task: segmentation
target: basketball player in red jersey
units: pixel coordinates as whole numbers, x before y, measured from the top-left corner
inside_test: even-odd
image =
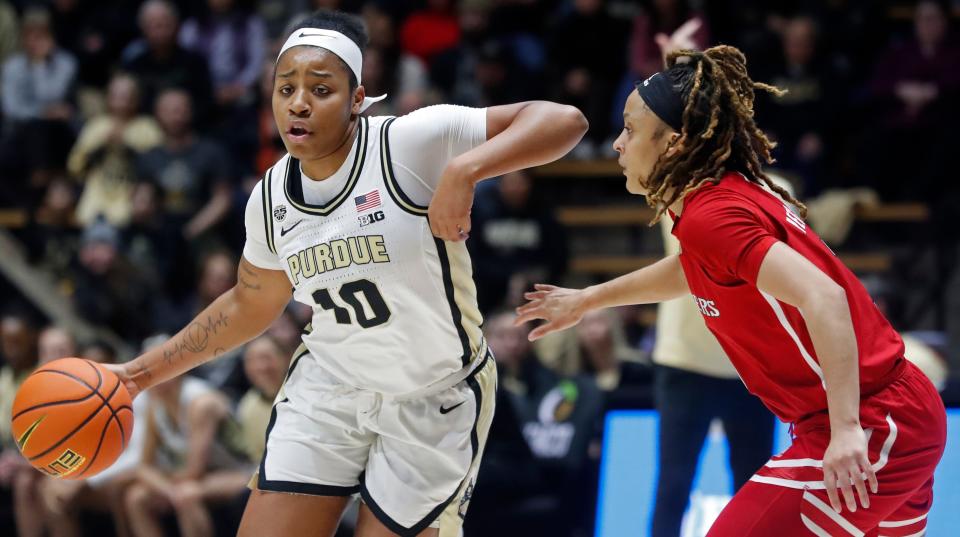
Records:
[[[598,308],[664,301],[689,293],[746,384],[781,420],[793,424],[793,446],[764,465],[728,504],[707,535],[711,537],[870,536],[922,536],[932,500],[933,475],[946,441],[945,409],[934,387],[915,366],[903,359],[903,343],[856,278],[804,222],[805,207],[764,175],[760,161],[770,163],[773,145],[756,126],[753,116],[754,89],[780,94],[779,89],[750,80],[744,55],[734,47],[721,46],[702,51],[678,51],[667,54],[667,69],[640,83],[624,105],[624,129],[614,143],[630,192],[644,195],[659,217],[668,210],[676,219],[672,232],[681,244],[681,253],[611,281],[578,291],[540,284],[525,297],[530,301],[518,309],[518,322],[545,320],[531,334],[531,339],[575,325],[587,311]]]

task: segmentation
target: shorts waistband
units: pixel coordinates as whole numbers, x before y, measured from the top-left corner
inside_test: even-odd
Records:
[[[879,381],[875,383],[867,390],[861,391],[860,402],[861,413],[864,404],[872,397],[882,392],[893,384],[910,377],[912,370],[906,358],[900,357],[896,365]],[[819,429],[829,428],[829,417],[828,408],[806,415],[790,424],[791,436]]]
[[[490,350],[485,339],[483,339],[474,359],[468,364],[459,370],[433,383],[415,391],[394,395],[383,394],[384,400],[404,401],[431,396],[450,388],[456,385],[470,377],[479,373],[489,360],[493,358],[492,352]]]

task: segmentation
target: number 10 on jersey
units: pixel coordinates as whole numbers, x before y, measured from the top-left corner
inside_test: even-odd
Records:
[[[391,316],[391,312],[375,283],[366,279],[361,279],[343,284],[337,293],[342,301],[353,310],[353,316],[351,316],[350,310],[336,302],[328,288],[320,289],[313,292],[312,296],[317,305],[325,310],[333,311],[337,324],[352,324],[354,321],[363,328],[369,328],[386,323]]]

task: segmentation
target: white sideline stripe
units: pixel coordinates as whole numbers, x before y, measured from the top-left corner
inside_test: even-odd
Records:
[[[805,527],[818,537],[833,537],[821,527],[820,527],[807,517],[801,513],[800,517]]]
[[[805,491],[802,498],[825,514],[854,537],[863,537],[865,533],[861,531],[835,511],[828,505],[812,493]]]
[[[927,513],[915,518],[907,520],[893,521],[884,521],[880,522],[879,527],[900,527],[910,525],[925,519],[929,513]]]
[[[804,347],[797,334],[786,318],[785,314],[777,299],[767,293],[760,291],[761,294],[771,307],[780,323],[794,342],[806,363],[817,375],[821,381],[821,385],[825,388],[825,383],[822,370],[818,363],[812,357]]]

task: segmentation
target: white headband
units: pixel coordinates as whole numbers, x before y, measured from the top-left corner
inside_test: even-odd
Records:
[[[322,48],[334,54],[344,61],[356,77],[359,86],[362,82],[361,74],[363,58],[360,49],[355,42],[341,33],[331,30],[312,28],[302,28],[294,31],[288,38],[282,47],[278,55],[277,62],[285,51],[295,46],[306,45]],[[376,97],[366,97],[360,107],[361,114],[370,106],[386,98],[386,94]]]

